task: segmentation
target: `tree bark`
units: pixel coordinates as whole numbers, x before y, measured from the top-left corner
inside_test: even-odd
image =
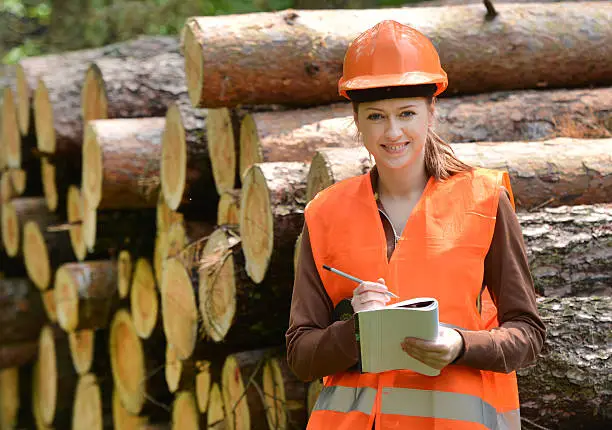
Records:
[[[0,369],[15,367],[19,367],[36,360],[38,352],[38,341],[31,341],[22,343],[0,346]]]
[[[261,283],[267,275],[270,281],[281,285],[291,285],[293,274],[288,268],[292,267],[293,252],[296,240],[302,228],[303,222],[303,213],[306,202],[306,184],[309,165],[301,162],[274,162],[254,165],[244,174],[241,202],[240,229],[247,273],[255,283]]]
[[[608,379],[610,358],[609,337],[612,326],[609,316],[612,306],[611,297],[582,297],[580,298],[544,298],[539,300],[538,306],[540,314],[548,329],[546,344],[535,365],[518,371],[519,393],[521,401],[521,416],[526,418],[545,428],[566,429],[604,429],[608,427],[612,414],[610,407],[612,400]]]
[[[515,200],[517,208],[531,209],[536,207],[603,203],[612,201],[612,155],[612,139],[582,139],[559,138],[537,142],[485,142],[452,144],[453,151],[459,159],[473,166],[504,170],[509,171]],[[310,196],[319,191],[317,184],[327,185],[335,182],[333,168],[346,160],[343,152],[360,152],[360,148],[338,149],[333,152],[326,152],[322,157],[314,157],[309,176],[317,179],[311,179]],[[338,180],[357,175],[367,170],[370,162],[367,158],[351,155],[353,160],[361,160],[360,164],[353,164],[354,170],[350,171],[350,166],[343,166],[348,170],[338,174]],[[331,175],[326,175],[326,171],[330,171]]]
[[[110,321],[112,311],[117,302],[117,265],[115,260],[102,260],[78,263],[65,263],[57,270],[55,278],[55,293],[59,326],[68,332],[84,329],[98,329],[107,328]]]
[[[13,343],[32,341],[37,339],[41,329],[47,320],[39,292],[35,287],[28,279],[16,278],[0,279],[0,345],[7,345]]]
[[[91,207],[102,209],[122,209],[155,208],[160,190],[160,165],[161,143],[165,122],[165,118],[139,118],[129,119],[98,120],[89,122],[85,134],[83,150],[83,161],[82,192]]]
[[[206,130],[208,114],[207,110],[192,108],[186,97],[181,97],[176,102],[171,104],[166,115],[166,122],[162,144],[161,166],[160,170],[162,193],[168,206],[171,210],[196,211],[206,219],[214,219],[212,208],[216,207],[218,197],[216,193]]]
[[[83,126],[81,112],[81,90],[85,75],[90,63],[103,58],[124,58],[131,57],[144,59],[165,52],[177,52],[179,48],[177,37],[152,37],[148,36],[134,39],[129,41],[106,45],[100,48],[74,51],[66,53],[29,58],[22,61],[29,89],[34,90],[33,99],[38,150],[45,152],[67,154],[80,166],[80,150],[82,143]],[[19,105],[26,106],[25,96],[20,96]],[[39,87],[41,77],[47,89]]]
[[[24,227],[29,221],[33,221],[44,227],[57,221],[57,217],[47,212],[45,202],[43,198],[37,197],[28,198],[24,197],[14,199],[2,206],[2,238],[5,251],[9,257],[16,257],[23,248],[23,235]]]
[[[612,84],[612,63],[600,60],[611,56],[610,47],[606,41],[611,38],[610,4],[591,3],[520,5],[505,4],[497,6],[499,14],[494,20],[485,20],[486,12],[482,4],[441,8],[416,8],[351,11],[301,11],[289,10],[275,13],[234,15],[226,17],[193,17],[188,20],[184,37],[187,83],[193,106],[204,107],[234,106],[238,104],[286,104],[301,105],[322,104],[340,100],[337,84],[342,72],[342,63],[349,43],[362,32],[387,18],[413,26],[430,38],[440,54],[442,65],[448,74],[450,85],[447,94],[488,92],[498,90],[550,87],[577,87]],[[540,34],[546,29],[536,44],[533,38],[534,32]],[[284,61],[271,62],[269,58],[282,58]],[[583,28],[591,29],[588,35],[583,32]],[[492,58],[503,59],[492,62]]]

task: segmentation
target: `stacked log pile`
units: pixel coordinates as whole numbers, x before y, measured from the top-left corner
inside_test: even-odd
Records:
[[[338,98],[336,87],[346,46],[354,36],[384,18],[414,25],[435,41],[450,76],[450,89],[437,103],[437,131],[466,163],[509,171],[541,313],[550,330],[545,348],[535,366],[518,372],[523,428],[602,428],[612,417],[610,391],[604,375],[610,371],[609,339],[612,278],[612,53],[612,6],[606,2],[543,3],[499,4],[497,17],[488,20],[483,5],[360,11],[302,11],[187,18],[182,38],[144,38],[102,48],[24,60],[17,69],[17,80],[3,89],[0,143],[0,273],[0,430],[17,428],[130,429],[303,429],[321,388],[321,381],[299,381],[286,362],[285,340],[305,205],[321,190],[341,180],[368,172],[373,162],[358,142],[351,105]]]

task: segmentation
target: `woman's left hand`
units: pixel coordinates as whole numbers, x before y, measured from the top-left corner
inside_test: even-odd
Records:
[[[403,350],[408,354],[419,361],[435,369],[442,369],[457,358],[463,347],[463,339],[459,333],[453,329],[442,326],[440,326],[437,341],[429,341],[417,338],[406,337],[401,345]]]

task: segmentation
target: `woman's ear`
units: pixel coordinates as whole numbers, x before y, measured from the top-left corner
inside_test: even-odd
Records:
[[[435,110],[436,98],[432,98],[428,109],[429,113],[429,117],[428,122],[429,127],[431,127],[434,125],[435,115]]]

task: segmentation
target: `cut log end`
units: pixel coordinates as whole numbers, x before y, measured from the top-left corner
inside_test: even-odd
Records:
[[[276,359],[271,359],[266,362],[263,371],[263,393],[268,425],[271,430],[281,428],[287,428],[287,409],[290,405],[287,404],[285,394],[285,386],[283,376],[279,365]]]
[[[82,177],[81,181],[83,197],[92,208],[97,208],[101,200],[102,192],[102,183],[103,171],[102,152],[96,136],[95,127],[90,123],[85,129],[82,151]]]
[[[156,209],[156,222],[157,232],[167,232],[169,228],[173,223],[178,221],[182,221],[184,215],[169,208],[163,193],[160,193]]]
[[[168,206],[172,210],[177,210],[182,200],[186,181],[186,173],[187,151],[185,137],[185,132],[180,111],[176,104],[172,104],[169,108],[166,117],[166,123],[163,136],[162,147],[160,178],[163,195]]]
[[[227,429],[236,430],[249,429],[251,423],[247,398],[245,395],[245,388],[239,364],[234,356],[231,355],[226,358],[222,371],[221,380],[222,394],[225,410],[228,411],[226,422]]]
[[[198,408],[201,413],[205,413],[209,411],[209,401],[211,386],[210,362],[203,360],[196,363],[197,372],[195,382],[195,391]]]
[[[178,358],[174,349],[171,344],[168,343],[166,348],[165,369],[165,376],[168,387],[170,392],[173,393],[177,391],[179,387],[181,376],[183,369],[183,365],[182,361]]]
[[[163,322],[164,329],[168,342],[172,344],[179,359],[187,359],[193,352],[197,338],[198,318],[196,299],[190,277],[186,269],[179,260],[172,258],[166,261],[163,273],[161,287]]]
[[[207,138],[208,146],[216,189],[219,194],[234,188],[235,184],[237,164],[237,158],[234,131],[230,109],[225,108],[213,109],[208,111],[207,124]]]
[[[145,368],[143,348],[129,313],[125,310],[119,310],[115,315],[110,328],[110,352],[111,366],[114,382],[122,403],[128,412],[135,415],[140,413],[145,400],[145,386],[143,385]]]
[[[256,164],[249,169],[243,178],[240,219],[240,230],[243,241],[243,247],[246,263],[246,271],[254,282],[259,283],[264,279],[271,257],[273,250],[274,235],[273,218],[268,188],[264,174]]]
[[[324,156],[320,151],[313,157],[308,175],[307,190],[307,198],[309,202],[317,193],[334,184],[333,174],[329,168]]]
[[[6,165],[11,168],[21,168],[21,135],[18,122],[17,113],[17,108],[11,87],[5,87],[3,92],[2,109],[2,116],[1,114],[2,124],[1,135],[4,148],[4,154]]]
[[[81,377],[78,382],[75,394],[72,422],[72,430],[86,429],[91,430],[103,430],[103,416],[101,392],[95,375],[88,374]]]
[[[78,261],[82,261],[85,259],[87,252],[87,248],[85,244],[83,233],[83,205],[81,193],[78,187],[71,185],[68,190],[67,201],[67,220],[70,225],[69,235],[73,251]]]
[[[202,89],[204,70],[204,61],[202,49],[189,25],[186,25],[184,33],[184,45],[185,71],[187,87],[189,96],[192,106],[199,107],[202,94]]]
[[[240,177],[242,177],[249,167],[256,163],[264,162],[264,159],[256,125],[253,116],[249,114],[244,117],[241,124],[240,135],[240,141],[239,158],[240,156],[239,169]]]
[[[23,255],[27,273],[32,282],[42,291],[46,290],[50,286],[51,278],[51,270],[47,246],[38,224],[34,221],[30,221],[25,224],[23,236],[24,240],[23,247]]]
[[[83,120],[85,124],[91,120],[104,119],[108,118],[108,101],[101,72],[99,68],[96,64],[92,63],[86,73],[81,92],[81,101]]]
[[[86,375],[90,370],[93,362],[94,352],[94,345],[95,331],[90,329],[84,329],[68,333],[69,347],[74,367],[78,375]]]
[[[222,225],[239,226],[239,214],[240,190],[233,190],[225,192],[221,195],[218,203],[217,224]]]
[[[202,252],[204,262],[199,269],[199,307],[204,329],[207,335],[211,337],[216,343],[223,340],[231,327],[236,310],[236,280],[234,274],[234,260],[226,234],[222,229],[217,229],[210,236]]]
[[[97,232],[97,211],[95,207],[92,207],[91,203],[85,199],[83,194],[81,194],[83,208],[82,221],[82,230],[83,240],[86,248],[88,252],[92,252],[95,248]]]
[[[31,93],[30,89],[23,66],[21,64],[17,64],[16,69],[16,86],[17,108],[17,113],[19,128],[22,136],[27,135],[30,125],[30,116],[31,104],[30,99]]]
[[[132,282],[132,275],[133,267],[132,258],[130,252],[126,250],[122,250],[119,254],[118,261],[118,293],[120,298],[123,299],[127,298],[130,291],[130,287]]]
[[[10,174],[6,171],[0,175],[0,199],[1,199],[0,203],[4,204],[10,202],[11,198],[17,197],[11,181]],[[2,168],[1,163],[1,159],[0,162],[0,169]],[[0,159],[3,157],[0,152]]]
[[[186,391],[182,391],[177,394],[173,403],[172,412],[172,429],[180,430],[184,429],[189,430],[196,430],[200,429],[200,416],[193,393]]]
[[[14,205],[11,202],[3,203],[1,218],[2,226],[2,240],[6,254],[10,257],[16,257],[18,253],[21,239],[20,225]]]
[[[10,178],[13,190],[16,196],[21,196],[25,192],[27,183],[27,172],[23,169],[18,168],[14,168],[9,170]]]
[[[146,339],[150,337],[158,321],[159,304],[158,295],[153,269],[147,259],[141,257],[136,262],[130,294],[130,298],[132,318],[136,332],[141,338]]]
[[[45,312],[48,318],[52,322],[57,322],[58,318],[57,316],[57,312],[55,296],[55,291],[52,289],[48,289],[48,290],[41,292],[42,301]]]
[[[218,383],[213,383],[210,390],[209,402],[207,412],[207,422],[208,430],[226,430],[226,419],[224,402],[220,387]]]
[[[39,371],[38,386],[35,390],[38,394],[38,406],[43,422],[48,425],[52,423],[56,412],[58,381],[55,341],[53,330],[50,326],[46,326],[41,331],[39,342],[38,371]]]
[[[81,287],[78,283],[78,279],[72,276],[72,273],[67,266],[62,266],[56,272],[55,283],[54,290],[57,316],[59,325],[67,332],[75,330],[79,323],[79,288]]]
[[[19,379],[19,368],[15,367],[0,369],[0,429],[11,429],[16,428],[18,413],[20,406]]]
[[[43,191],[47,207],[51,213],[57,210],[59,200],[56,181],[56,166],[48,160],[46,156],[41,159],[41,176]]]
[[[54,126],[54,121],[53,110],[49,96],[48,90],[43,80],[39,78],[36,90],[33,97],[34,103],[34,115],[37,146],[38,150],[42,152],[51,154],[55,153],[56,142],[56,138]]]
[[[113,424],[115,430],[141,430],[143,425],[147,422],[146,416],[144,417],[132,414],[122,405],[120,397],[117,390],[115,389],[112,395],[112,406]]]

